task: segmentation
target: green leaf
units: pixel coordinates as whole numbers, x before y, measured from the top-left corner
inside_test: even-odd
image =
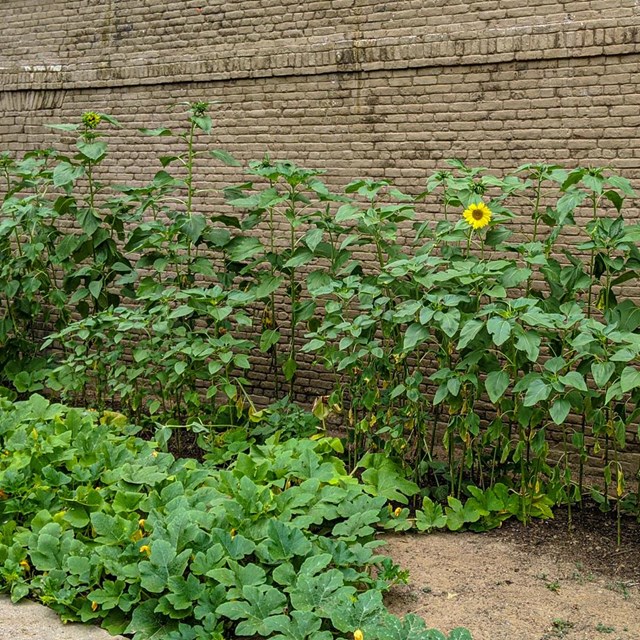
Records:
[[[79,141],[77,147],[81,154],[90,160],[96,162],[102,158],[107,152],[107,143],[100,141],[95,141],[91,142]]]
[[[354,204],[349,203],[341,206],[336,213],[334,220],[338,223],[354,220],[362,215],[362,211],[358,206]]]
[[[258,238],[246,236],[234,238],[226,247],[230,260],[237,262],[241,262],[254,257],[263,250],[263,246]]]
[[[237,167],[242,166],[242,163],[229,153],[226,150],[216,149],[209,152],[211,156],[219,160],[227,166],[233,167]]]
[[[413,482],[408,480],[402,469],[390,458],[383,454],[368,453],[358,465],[364,466],[365,470],[362,475],[362,480],[373,495],[380,496],[404,504],[408,503],[407,496],[415,495],[419,491],[419,487]]]
[[[77,131],[80,126],[79,124],[63,123],[58,123],[54,124],[45,124],[46,127],[53,129],[62,131],[69,132]]]
[[[273,636],[271,640],[304,640],[308,638],[311,640],[332,640],[332,634],[328,631],[318,632],[322,624],[322,619],[313,612],[295,610],[291,612],[291,617],[283,616],[279,616],[273,622],[273,629],[279,634]]]
[[[186,236],[194,245],[198,243],[202,235],[203,230],[206,228],[207,224],[203,215],[197,214],[193,214],[187,218],[182,226],[182,231]]]
[[[517,350],[525,352],[529,361],[534,362],[538,360],[540,350],[541,338],[538,334],[532,331],[523,331],[523,332],[519,334],[515,344]]]
[[[314,252],[319,244],[322,240],[324,234],[324,230],[319,228],[313,228],[308,231],[303,238],[303,240],[309,249],[310,251]]]
[[[585,199],[587,197],[587,193],[578,189],[572,189],[568,191],[557,201],[556,208],[559,214],[564,217],[575,210]]]
[[[483,322],[479,320],[471,320],[464,323],[460,333],[460,338],[458,344],[458,349],[462,350],[468,346],[473,340],[484,326]]]
[[[181,576],[170,576],[168,582],[169,593],[165,596],[168,602],[177,610],[190,610],[198,600],[205,590],[205,585],[198,580],[194,575],[190,574],[186,579]]]
[[[379,640],[447,640],[446,636],[441,632],[431,629],[427,629],[424,620],[415,614],[408,614],[402,619],[393,615],[387,614],[383,616],[383,621],[381,626],[377,627],[376,632]]]
[[[283,366],[283,371],[286,381],[289,381],[293,379],[297,370],[297,365],[296,361],[292,358],[288,358],[285,362]]]
[[[224,567],[215,568],[207,572],[206,576],[218,581],[227,588],[227,599],[236,599],[241,597],[243,587],[247,585],[258,586],[266,583],[266,573],[263,568],[253,563],[244,566],[234,561],[227,561],[228,568]]]
[[[412,323],[407,329],[405,333],[403,346],[403,350],[407,351],[411,350],[426,340],[427,340],[430,334],[428,329],[419,323]]]
[[[159,127],[154,129],[144,128],[140,128],[140,132],[146,135],[154,137],[163,136],[170,136],[174,133],[168,128]]]
[[[434,529],[446,527],[447,519],[441,505],[433,502],[430,498],[426,497],[423,500],[422,510],[416,511],[416,526],[418,530],[422,532],[425,531],[429,532]]]
[[[54,168],[52,176],[54,186],[57,187],[65,186],[72,183],[76,180],[84,175],[84,167],[80,166],[74,166],[66,162],[62,162]]]
[[[226,602],[216,608],[216,613],[232,620],[241,620],[235,630],[235,634],[243,636],[252,636],[256,634],[267,636],[272,633],[279,619],[275,619],[276,615],[281,614],[287,601],[286,597],[276,589],[267,585],[256,586],[248,585],[243,588],[243,596],[246,600]]]
[[[337,600],[329,613],[332,624],[340,631],[344,633],[351,633],[356,629],[364,629],[376,627],[384,611],[384,607],[382,599],[382,592],[372,589],[356,596],[357,598],[354,603],[350,598]]]
[[[260,337],[259,348],[261,352],[265,353],[269,351],[272,347],[278,343],[280,338],[280,334],[277,330],[271,329],[267,329],[262,332]]]
[[[193,123],[200,129],[206,133],[210,135],[212,127],[212,118],[207,114],[202,115],[194,115],[190,118]]]
[[[558,380],[566,386],[572,387],[581,391],[587,392],[588,390],[586,383],[583,376],[577,371],[570,371],[566,375],[558,377]]]
[[[296,268],[304,265],[312,261],[314,256],[312,252],[308,248],[300,247],[295,250],[294,254],[287,260],[283,266],[285,268]]]
[[[143,588],[152,593],[162,593],[168,586],[170,576],[181,575],[186,567],[191,552],[188,548],[178,555],[174,546],[169,542],[165,540],[154,540],[151,544],[151,553],[149,557],[149,561],[144,561],[139,564],[139,570],[141,579],[140,583]]]
[[[294,587],[290,589],[290,597],[292,606],[297,610],[304,611],[315,611],[327,616],[333,602],[343,599],[349,599],[355,592],[355,588],[345,586],[343,573],[336,569],[330,569],[318,575],[310,575],[300,572]]]
[[[464,524],[476,522],[480,519],[481,515],[473,502],[469,501],[465,504],[452,496],[447,496],[448,505],[445,509],[447,520],[447,527],[452,531],[456,531],[462,528]]]
[[[485,383],[485,387],[488,395],[492,403],[496,404],[508,388],[510,381],[509,375],[505,371],[502,370],[498,371],[493,371],[488,374]]]
[[[565,421],[571,409],[571,405],[569,401],[565,399],[557,399],[551,406],[549,410],[550,415],[555,424],[562,425]]]
[[[540,378],[535,378],[529,385],[523,403],[525,407],[533,406],[540,402],[545,401],[549,396],[552,388]]]
[[[268,527],[268,538],[259,544],[256,551],[263,560],[269,564],[278,564],[295,556],[304,556],[311,551],[311,543],[298,528],[290,524],[282,522],[278,520],[270,520]]]
[[[618,194],[618,192],[612,190],[608,190],[603,193],[603,196],[607,198],[614,206],[619,214],[621,210],[623,203],[623,197]]]
[[[620,377],[620,387],[623,393],[626,393],[640,386],[640,371],[630,366],[626,366],[623,370]]]
[[[103,284],[102,280],[95,280],[88,283],[88,288],[93,298],[98,299],[102,291]]]
[[[284,280],[284,276],[276,276],[266,275],[259,279],[259,283],[255,290],[255,294],[258,299],[264,299],[269,297],[278,290]]]
[[[125,633],[134,634],[140,634],[140,637],[147,638],[163,638],[171,631],[177,627],[177,621],[170,621],[164,616],[155,613],[155,610],[158,605],[158,599],[149,599],[142,604],[136,607],[133,613],[131,621],[124,631]]]
[[[321,270],[311,271],[307,277],[307,290],[311,296],[315,297],[332,293],[336,285],[336,284],[329,274]]]
[[[601,388],[605,386],[615,371],[616,368],[614,362],[601,362],[603,363],[594,362],[591,366],[592,375],[597,386]]]
[[[492,338],[495,345],[500,347],[508,339],[511,334],[511,324],[505,319],[497,317],[491,317],[487,323],[487,329]]]

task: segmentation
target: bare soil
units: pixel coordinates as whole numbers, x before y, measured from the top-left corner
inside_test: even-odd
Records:
[[[566,512],[559,512],[555,520],[531,523],[526,527],[517,522],[505,523],[502,529],[487,533],[438,533],[430,535],[399,535],[387,537],[388,545],[383,549],[398,563],[410,571],[410,585],[394,587],[386,600],[392,611],[399,614],[414,613],[423,617],[429,626],[447,631],[459,626],[467,627],[476,640],[640,640],[640,526],[632,520],[623,524],[623,544],[617,548],[615,519],[594,509],[574,514],[570,530]]]

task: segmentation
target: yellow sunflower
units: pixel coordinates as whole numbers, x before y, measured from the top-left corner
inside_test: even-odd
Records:
[[[470,226],[472,226],[475,230],[480,229],[488,225],[492,216],[492,211],[482,202],[470,204],[463,213],[463,216]]]

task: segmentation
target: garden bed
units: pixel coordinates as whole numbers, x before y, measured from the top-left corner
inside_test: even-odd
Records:
[[[416,613],[425,619],[428,626],[450,629],[463,624],[472,630],[474,640],[552,640],[556,638],[571,640],[636,640],[640,635],[640,567],[637,562],[640,552],[640,524],[626,523],[623,545],[616,549],[615,520],[597,511],[588,509],[573,516],[573,532],[567,533],[567,513],[560,510],[554,520],[532,523],[526,527],[516,521],[505,523],[502,529],[482,534],[469,533],[389,536],[386,550],[396,562],[410,569],[410,585],[394,588],[387,600],[394,614]],[[40,640],[107,639],[106,632],[92,627],[62,624],[54,612],[33,603],[10,604],[9,599],[0,599],[0,640]]]

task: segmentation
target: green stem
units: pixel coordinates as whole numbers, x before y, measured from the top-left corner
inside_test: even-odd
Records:
[[[275,253],[275,238],[274,215],[274,210],[271,206],[269,209],[269,219],[268,223],[269,229],[270,251],[270,258],[269,264],[271,278],[275,278],[275,266],[273,262]],[[274,390],[277,399],[280,393],[280,382],[278,373],[278,342],[271,347],[271,364],[274,380]],[[276,318],[276,303],[275,292],[272,291],[269,302],[270,328],[277,331]],[[273,182],[270,180],[270,186],[273,187]]]
[[[592,247],[590,254],[589,279],[587,310],[587,317],[591,319],[592,311],[592,304],[593,284],[595,265],[595,255],[596,257],[595,247]],[[597,217],[597,199],[594,193],[592,197],[593,220],[596,221]]]
[[[186,182],[187,188],[186,213],[187,217],[191,219],[193,207],[193,169],[195,153],[194,152],[194,139],[196,126],[194,122],[191,122],[191,126],[189,131],[188,142],[187,160],[186,164],[187,174]],[[192,244],[191,239],[188,239],[187,248],[187,256],[186,279],[188,282],[190,280],[191,272],[192,250]],[[187,281],[184,286],[189,286]]]
[[[291,312],[290,337],[289,360],[295,363],[296,355],[295,341],[297,321],[296,314],[296,305],[297,301],[296,288],[296,274],[295,267],[290,267],[290,284],[289,282]],[[290,223],[290,250],[292,256],[294,254],[296,241],[294,224]],[[292,220],[295,216],[295,190],[293,187],[290,192],[291,214]],[[289,390],[290,398],[293,398],[295,383],[295,370],[289,380]]]

